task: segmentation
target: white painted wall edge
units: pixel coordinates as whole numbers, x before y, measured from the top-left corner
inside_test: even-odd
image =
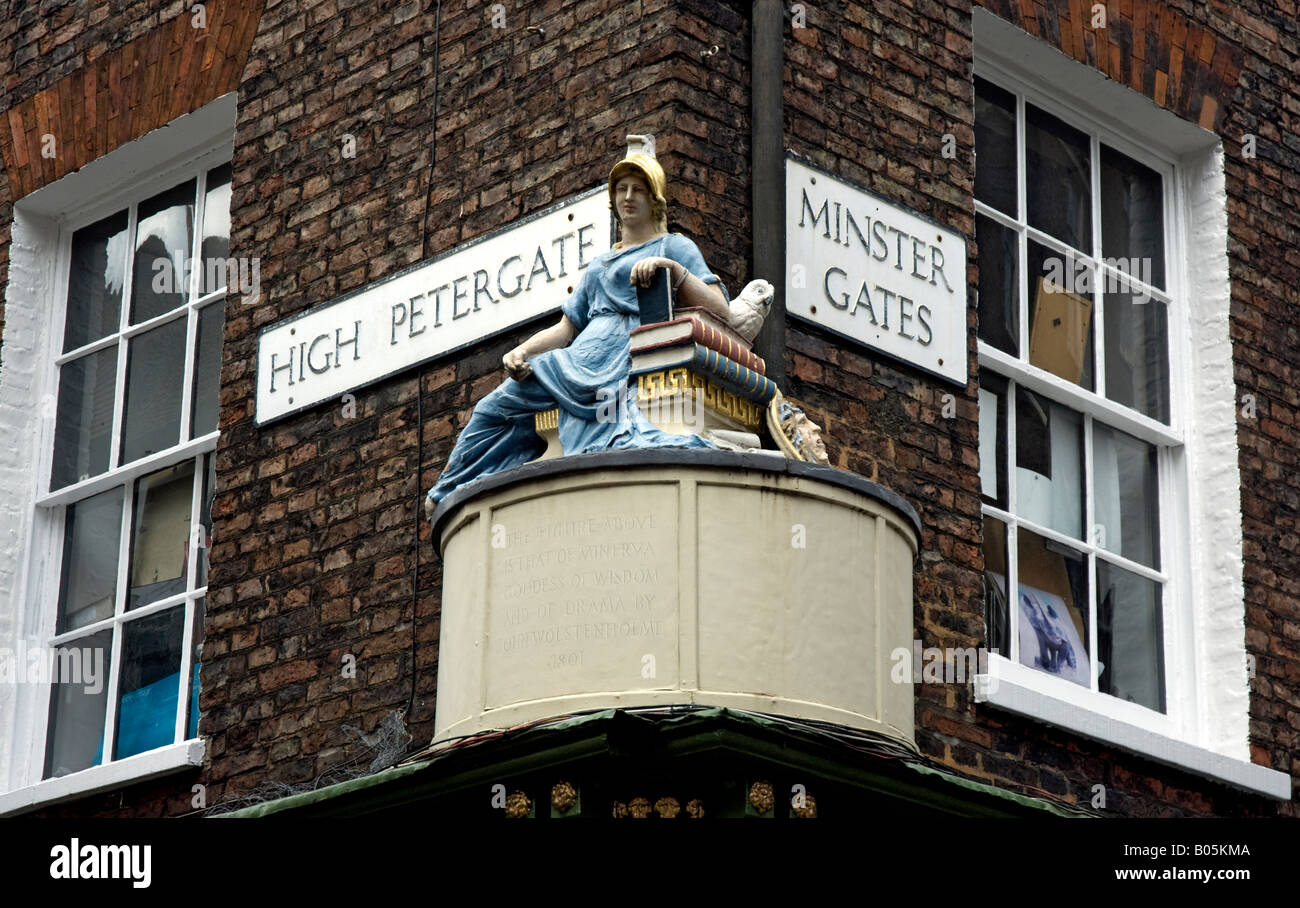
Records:
[[[0,795],[0,817],[9,816],[128,784],[133,784],[190,767],[202,766],[206,743],[201,739],[193,739],[53,779],[48,779],[33,785]]]
[[[976,700],[1034,720],[1053,725],[1120,748],[1182,770],[1202,775],[1251,792],[1282,800],[1290,800],[1292,783],[1291,775],[1256,764],[1231,758],[1207,749],[1183,742],[1117,719],[1107,717],[991,673],[975,677]]]

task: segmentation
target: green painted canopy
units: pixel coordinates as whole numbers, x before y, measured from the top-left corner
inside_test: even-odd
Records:
[[[829,819],[936,816],[979,817],[1086,817],[1094,814],[1062,802],[1015,793],[957,775],[889,738],[830,725],[722,708],[607,710],[574,715],[433,748],[397,766],[355,779],[213,815],[228,817],[324,817],[424,815],[485,818],[504,814],[492,791],[525,791],[533,804],[545,801],[556,781],[568,781],[580,791],[581,807],[568,815],[609,817],[611,803],[637,795],[700,796],[708,817],[753,815],[745,804],[747,787],[758,779],[769,780],[774,791],[801,790],[815,796],[818,816]],[[793,813],[780,802],[769,813],[776,818]],[[533,809],[537,817],[551,812]]]

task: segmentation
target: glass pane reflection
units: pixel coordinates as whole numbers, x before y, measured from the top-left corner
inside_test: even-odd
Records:
[[[976,239],[978,247],[979,284],[978,303],[978,334],[980,339],[1001,350],[1015,356],[1019,350],[1018,242],[1016,233],[983,215],[976,215]]]
[[[124,490],[121,486],[68,506],[65,519],[62,574],[56,632],[61,634],[113,616],[118,573]]]
[[[131,324],[137,324],[169,311],[184,303],[188,297],[188,268],[194,224],[196,181],[188,181],[139,204],[136,248],[132,285]]]
[[[1096,545],[1155,569],[1160,569],[1157,451],[1154,446],[1098,422],[1093,423],[1094,516],[1097,524],[1093,534]]]
[[[124,624],[114,757],[120,759],[170,744],[174,741],[180,683],[180,668],[185,609],[183,605]]]
[[[1093,309],[1092,272],[1079,257],[1050,249],[1031,240],[1027,244],[1028,261],[1026,270],[1029,312],[1029,363],[1089,390],[1093,390]]]
[[[108,469],[113,424],[118,346],[114,346],[83,356],[60,367],[59,388],[50,489],[54,491],[104,472]]]
[[[1082,552],[1046,539],[1022,527],[1018,531],[1019,606],[1018,610],[1019,660],[1022,664],[1087,687],[1092,686],[1088,642],[1088,619],[1089,599],[1086,559]]]
[[[988,646],[991,651],[1010,656],[1009,615],[1007,600],[1007,558],[1006,527],[1002,522],[986,515],[983,519],[984,562],[985,566],[985,615],[988,632]]]
[[[193,381],[190,437],[196,438],[217,429],[222,345],[224,329],[225,303],[220,299],[202,308],[199,314],[196,335],[195,367]]]
[[[1103,692],[1160,712],[1165,712],[1161,585],[1097,558],[1097,575],[1099,640],[1099,689]]]
[[[179,317],[131,339],[129,343],[122,435],[121,463],[125,464],[177,445],[180,440],[180,415],[185,371],[186,317]]]
[[[136,486],[133,539],[131,557],[128,609],[133,609],[184,591],[186,587],[187,560],[190,543],[191,510],[193,498],[194,460],[188,460],[140,478]]]
[[[202,293],[211,293],[228,285],[225,261],[229,255],[230,237],[230,208],[232,168],[230,164],[225,164],[208,172],[206,186],[202,238],[202,256],[204,263]]]
[[[201,654],[204,627],[205,599],[199,599],[194,603],[191,657],[191,676],[187,709],[186,738],[191,739],[196,738],[200,716],[199,706]]]
[[[1104,257],[1125,260],[1128,273],[1161,289],[1165,288],[1162,178],[1157,172],[1102,144],[1100,178],[1102,253]]]
[[[1026,152],[1027,218],[1030,225],[1082,251],[1092,252],[1092,198],[1091,194],[1090,141],[1087,135],[1032,105],[1026,103]]]
[[[975,81],[975,147],[976,151],[975,198],[1013,217],[1017,215],[1017,182],[1016,103],[1014,95],[976,76]]]
[[[1106,397],[1167,424],[1169,420],[1169,379],[1167,305],[1121,285],[1104,295]]]
[[[1082,415],[1023,388],[1017,388],[1016,417],[1017,436],[1016,461],[1016,513],[1023,518],[1078,539],[1083,539],[1083,504],[1084,496]]]
[[[120,325],[120,310],[126,261],[128,214],[124,210],[105,219],[77,230],[72,238],[63,352],[68,352],[117,331]]]
[[[44,772],[44,779],[62,776],[101,764],[112,645],[112,630],[103,631],[66,643],[61,648],[59,678],[51,688]]]

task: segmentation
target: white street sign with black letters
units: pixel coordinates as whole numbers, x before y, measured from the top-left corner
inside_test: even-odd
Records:
[[[959,385],[967,385],[967,295],[965,238],[960,234],[817,169],[796,158],[786,159],[786,312]]]
[[[572,293],[584,268],[613,245],[607,188],[603,185],[399,273],[264,329],[259,336],[255,422],[259,426],[350,392],[553,311]]]

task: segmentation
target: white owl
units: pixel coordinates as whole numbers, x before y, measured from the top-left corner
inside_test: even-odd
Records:
[[[750,282],[736,298],[731,301],[729,312],[729,323],[743,339],[751,343],[759,332],[771,306],[774,296],[774,286],[761,278]]]

